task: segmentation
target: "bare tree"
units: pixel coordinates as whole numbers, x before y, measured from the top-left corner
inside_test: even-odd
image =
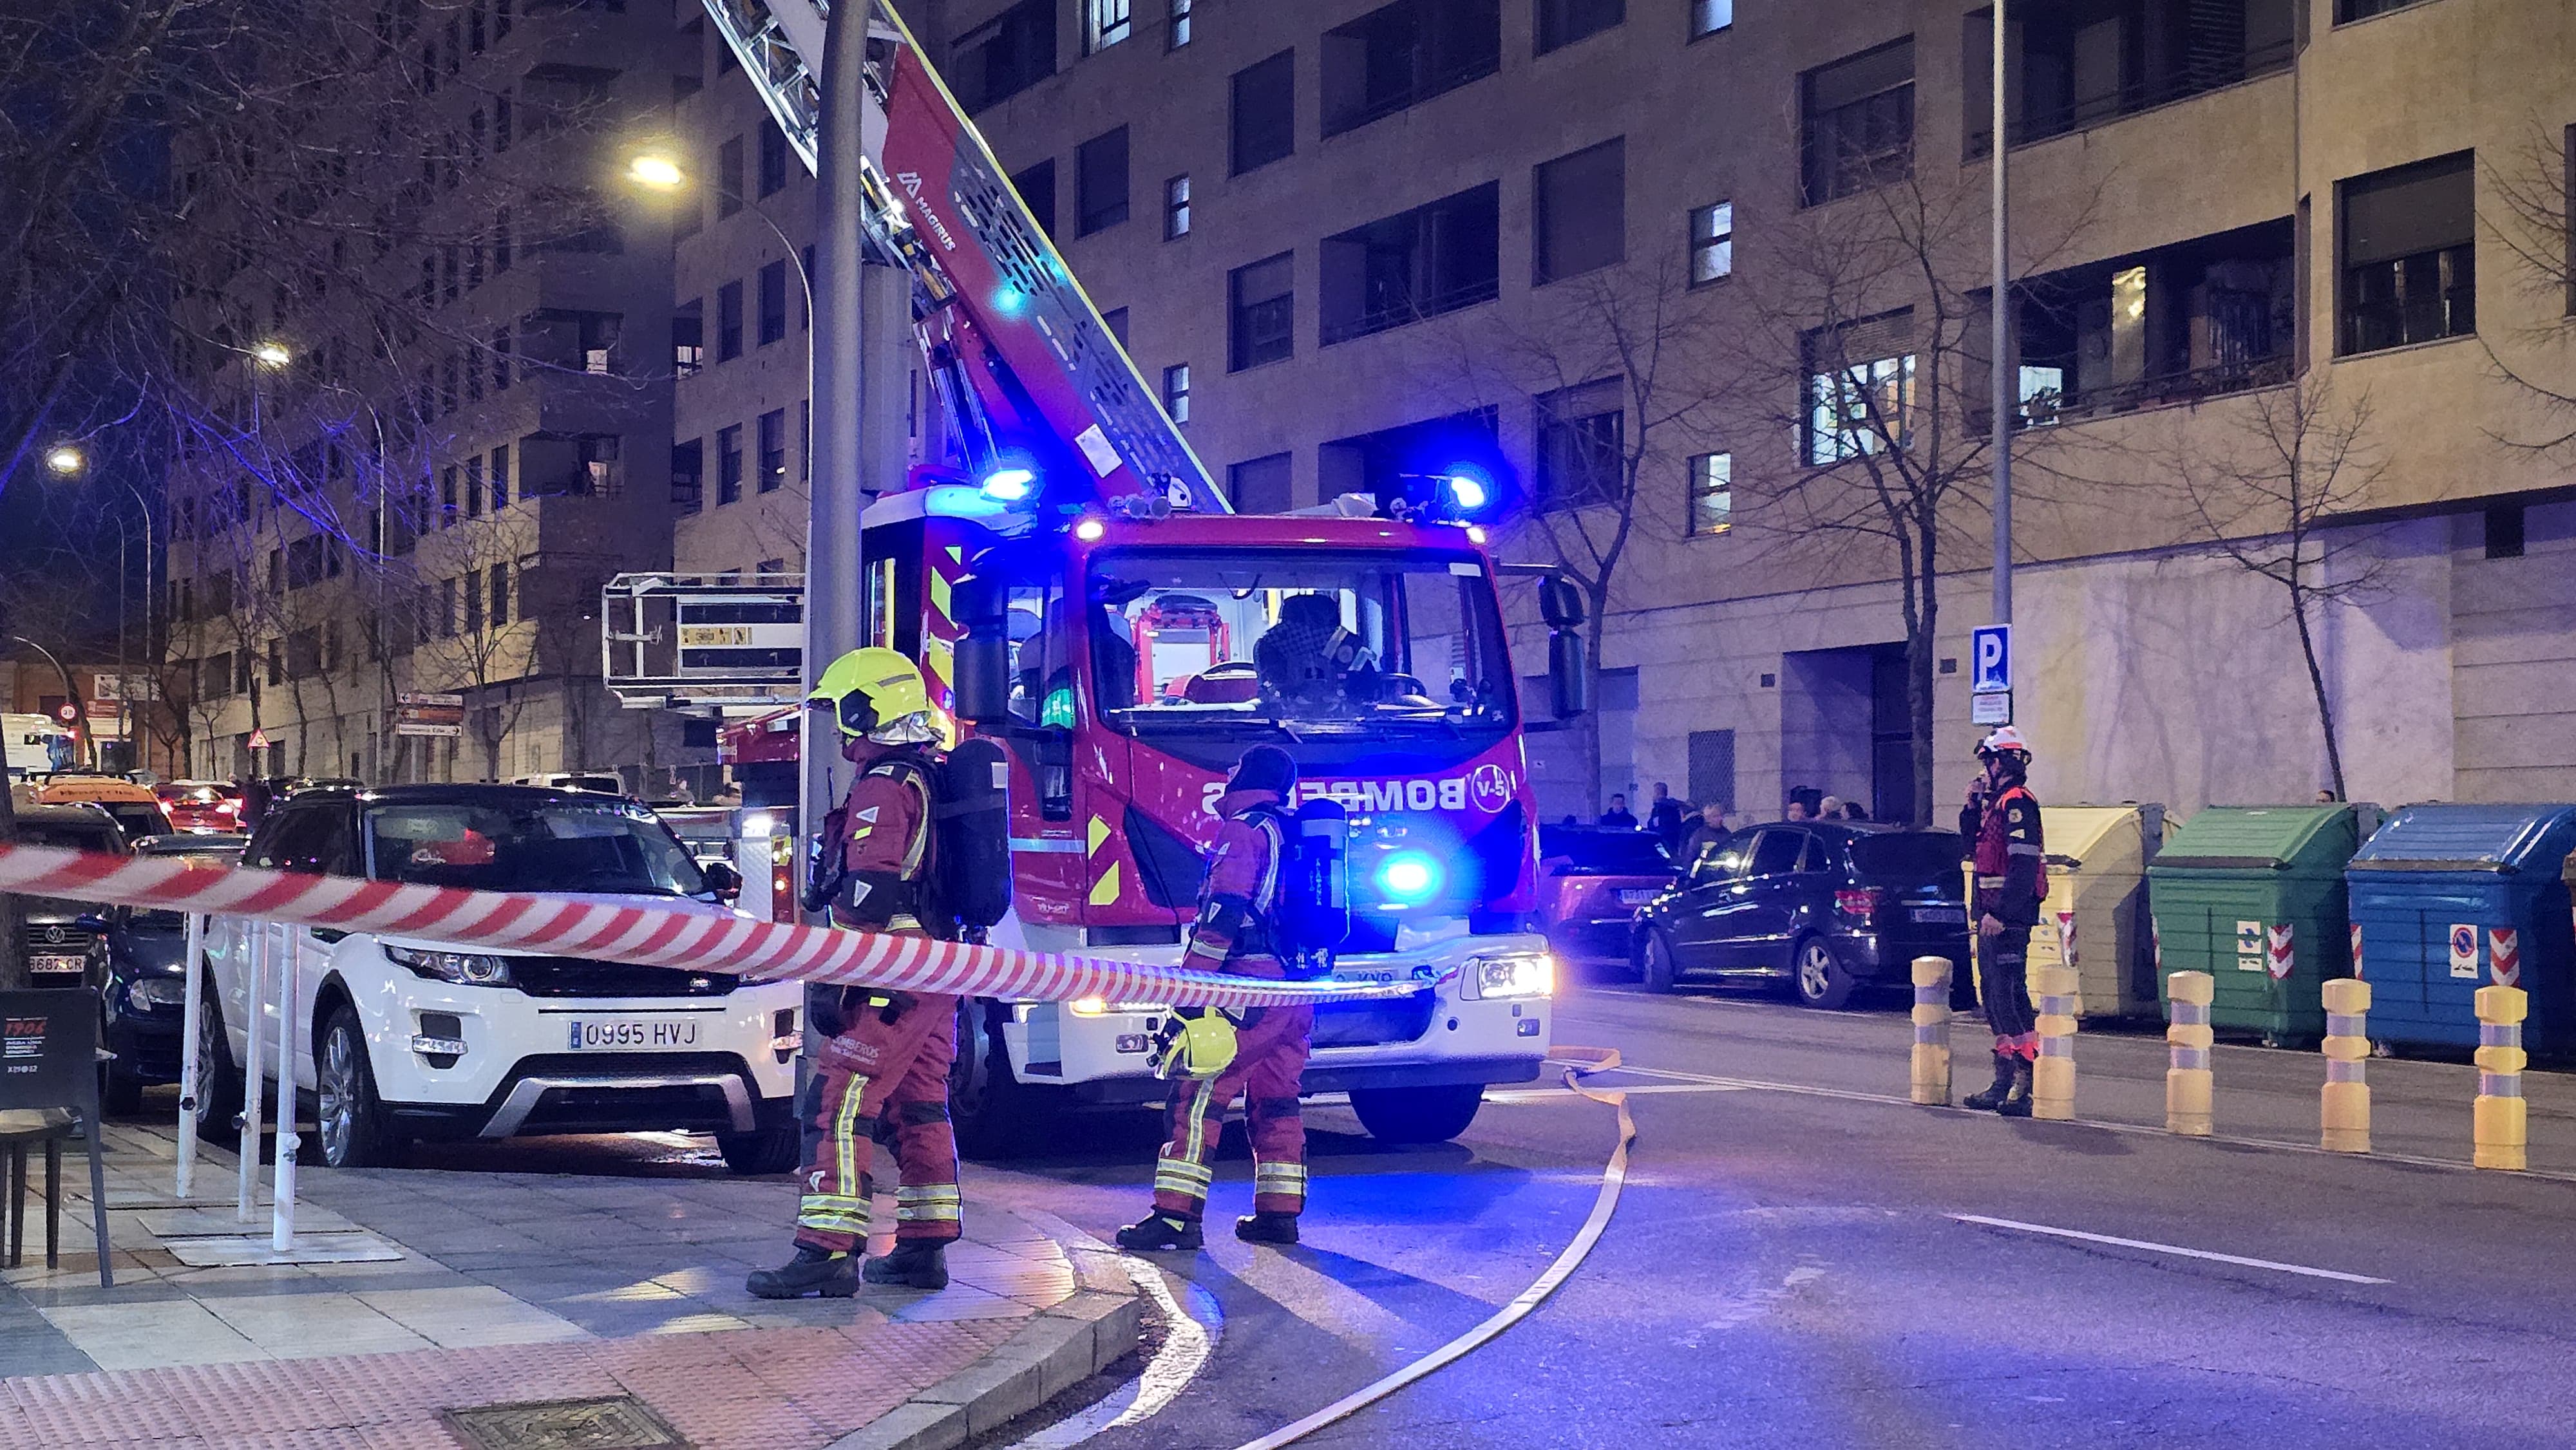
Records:
[[[1597,679],[1608,622],[1629,584],[1622,570],[1648,535],[1678,540],[1690,532],[1690,496],[1684,485],[1684,461],[1714,438],[1725,387],[1714,367],[1704,295],[1688,289],[1678,264],[1660,252],[1656,261],[1613,265],[1553,284],[1524,325],[1475,324],[1453,332],[1464,394],[1479,407],[1510,407],[1533,420],[1535,466],[1509,528],[1550,555],[1587,598],[1587,688]],[[1587,815],[1600,809],[1603,762],[1598,711],[1581,723]]]
[[[2522,392],[2536,416],[2530,427],[2497,434],[2509,446],[2545,454],[2563,454],[2576,448],[2576,341],[2570,338],[2568,320],[2576,317],[2576,227],[2571,226],[2570,196],[2576,189],[2576,127],[2561,128],[2535,122],[2521,144],[2502,151],[2501,160],[2482,156],[2482,227],[2514,263],[2516,291],[2534,302],[2543,321],[2521,328],[2499,327],[2484,318],[2478,334],[2493,366]]]
[[[2290,386],[2257,391],[2232,406],[2244,409],[2239,426],[2227,430],[2186,429],[2195,442],[2183,445],[2171,471],[2192,533],[2201,547],[2278,588],[2300,646],[2325,746],[2330,787],[2339,800],[2347,795],[2336,713],[2321,659],[2317,633],[2332,608],[2387,588],[2386,568],[2373,531],[2336,523],[2373,499],[2383,462],[2367,440],[2371,411],[2366,393],[2340,400],[2321,370]]]
[[[1990,280],[1985,251],[1990,230],[1984,179],[1977,173],[1946,170],[1929,176],[1910,158],[1897,176],[1886,158],[1862,158],[1877,182],[1854,196],[1784,217],[1772,242],[1744,258],[1724,330],[1761,436],[1795,441],[1790,467],[1740,467],[1735,485],[1747,527],[1840,570],[1891,569],[1899,583],[1914,779],[1913,820],[1931,820],[1935,767],[1933,689],[1944,580],[1956,549],[1975,562],[1990,522]],[[2068,252],[2095,212],[2093,196],[2052,198],[2053,216],[2014,233],[2016,274],[2038,273]]]

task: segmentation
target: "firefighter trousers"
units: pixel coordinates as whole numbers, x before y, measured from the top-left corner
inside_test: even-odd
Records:
[[[876,992],[853,988],[844,996],[842,1027],[821,1051],[801,1109],[811,1142],[797,1217],[797,1243],[844,1253],[860,1248],[870,1231],[873,1150],[877,1142],[890,1140],[898,1169],[896,1237],[899,1241],[947,1242],[962,1232],[956,1150],[948,1103],[948,1075],[956,1050],[956,996]]]
[[[1247,1131],[1255,1163],[1255,1211],[1294,1214],[1302,1211],[1306,1189],[1305,1141],[1299,1104],[1300,1083],[1309,1052],[1314,1008],[1303,1006],[1252,1008],[1239,1031],[1236,1060],[1214,1079],[1176,1083],[1168,1112],[1171,1136],[1157,1160],[1153,1201],[1156,1211],[1193,1219],[1202,1215],[1212,1176],[1209,1166],[1222,1115],[1239,1095],[1245,1099]]]
[[[1976,937],[1979,982],[1996,1054],[2034,1059],[2037,1053],[2035,1012],[2028,988],[2027,955],[2032,926],[2007,924],[1998,935]]]

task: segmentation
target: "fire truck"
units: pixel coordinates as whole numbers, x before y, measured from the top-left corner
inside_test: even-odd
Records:
[[[1486,1086],[1535,1078],[1549,1047],[1555,964],[1533,929],[1536,821],[1523,732],[1561,726],[1584,709],[1580,594],[1550,571],[1497,564],[1473,515],[1496,501],[1490,473],[1432,470],[1292,515],[1233,513],[898,16],[877,2],[865,18],[866,154],[831,161],[858,167],[870,246],[912,274],[917,338],[956,441],[953,455],[865,505],[862,528],[868,639],[920,658],[941,706],[1007,749],[1014,912],[997,943],[1177,963],[1227,771],[1251,745],[1276,744],[1299,761],[1304,795],[1330,797],[1348,812],[1352,933],[1332,968],[1344,980],[1415,984],[1414,993],[1319,1008],[1306,1092],[1345,1094],[1367,1130],[1388,1141],[1444,1141],[1468,1127]],[[1164,1090],[1145,1067],[1155,1002],[971,1003],[951,1105],[970,1151],[1004,1151],[1060,1108],[1150,1101]],[[707,0],[709,13],[807,165],[815,164],[824,16],[811,0]],[[1504,590],[1530,587],[1550,633],[1544,718],[1526,720],[1505,633]],[[731,755],[776,761],[791,723],[774,717],[728,731]]]

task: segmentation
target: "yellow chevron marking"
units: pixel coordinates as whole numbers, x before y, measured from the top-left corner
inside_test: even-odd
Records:
[[[1095,855],[1110,835],[1110,830],[1104,818],[1095,816],[1090,819],[1088,830],[1088,842],[1087,853]]]
[[[1102,906],[1115,902],[1121,894],[1121,876],[1120,863],[1113,861],[1103,872],[1089,894],[1089,905]]]

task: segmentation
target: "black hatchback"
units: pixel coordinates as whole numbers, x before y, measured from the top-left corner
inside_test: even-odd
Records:
[[[1864,985],[1906,985],[1914,956],[1946,956],[1959,979],[1970,963],[1960,837],[1955,832],[1869,824],[1815,822],[1766,825],[1741,832],[1692,863],[1681,883],[1642,910],[1633,946],[1643,982],[1652,990],[1667,991],[1685,977],[1786,982],[1806,1006],[1839,1009]]]

